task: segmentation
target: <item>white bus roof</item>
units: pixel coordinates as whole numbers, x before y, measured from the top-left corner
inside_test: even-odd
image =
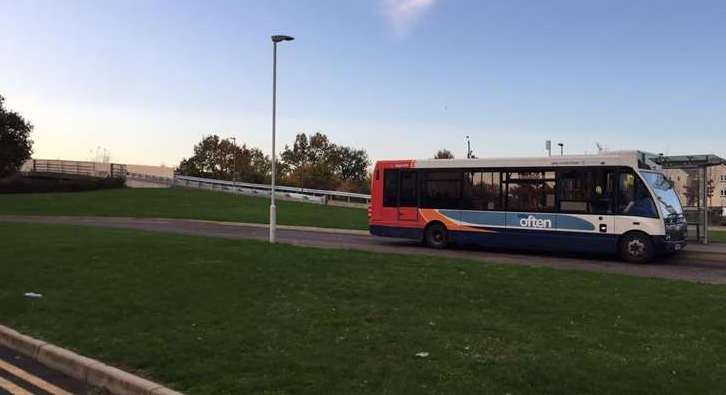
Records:
[[[648,166],[655,169],[660,167],[650,160],[654,155],[639,151],[619,151],[588,155],[574,155],[538,157],[503,158],[481,159],[436,159],[414,160],[413,168],[497,168],[520,167],[536,167],[597,166],[629,166],[637,169],[640,161],[646,162]]]

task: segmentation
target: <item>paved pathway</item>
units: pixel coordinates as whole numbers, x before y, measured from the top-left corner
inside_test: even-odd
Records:
[[[101,392],[60,373],[52,370],[30,359],[0,345],[0,394],[26,395],[33,394],[43,395],[47,394],[58,395],[85,394],[101,394]]]
[[[656,263],[643,265],[628,264],[607,256],[593,256],[578,254],[527,253],[519,251],[470,249],[464,248],[437,250],[425,248],[415,241],[371,237],[364,231],[338,231],[313,228],[279,227],[277,234],[278,240],[283,243],[306,246],[347,249],[389,253],[412,254],[461,258],[496,263],[537,266],[623,274],[645,277],[653,277],[722,284],[726,283],[726,244],[713,244],[706,246],[692,244],[679,254],[665,258]],[[0,216],[0,222],[18,222],[48,224],[67,224],[198,235],[236,239],[246,239],[267,240],[268,234],[266,225],[193,220],[175,219],[94,217]]]

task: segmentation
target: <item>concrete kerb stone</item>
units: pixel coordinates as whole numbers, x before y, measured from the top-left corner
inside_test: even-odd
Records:
[[[151,391],[151,394],[156,395],[177,395],[178,393],[165,387],[161,387]]]
[[[38,350],[47,343],[22,334],[10,328],[0,325],[0,344],[8,348],[35,359],[37,355]]]
[[[86,376],[88,384],[94,386],[107,389],[113,393],[118,394],[152,394],[154,390],[162,388],[162,386],[150,381],[131,374],[117,368],[108,365],[100,364],[89,368]]]
[[[86,374],[92,366],[102,364],[102,362],[89,358],[78,355],[72,352],[50,344],[45,344],[38,349],[35,359],[42,364],[72,377],[76,378],[85,382]]]
[[[103,388],[115,394],[135,394],[144,395],[149,394],[180,395],[180,393],[153,382],[105,364],[97,360],[82,356],[67,350],[22,334],[10,328],[0,325],[0,344],[15,351],[30,357],[51,368],[92,386]]]

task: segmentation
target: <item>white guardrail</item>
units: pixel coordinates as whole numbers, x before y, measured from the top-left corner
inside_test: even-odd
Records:
[[[170,177],[161,176],[145,174],[133,172],[126,172],[126,179],[131,180],[152,183],[152,184],[171,185],[174,183],[174,178]]]
[[[345,192],[313,189],[284,186],[276,186],[276,197],[288,200],[293,200],[321,204],[326,204],[336,202],[344,202],[350,204],[357,204],[361,205],[368,204],[370,200],[370,195],[364,194]],[[187,187],[215,190],[254,196],[264,196],[269,197],[271,188],[269,184],[258,184],[185,176],[175,176],[173,180],[173,185]]]

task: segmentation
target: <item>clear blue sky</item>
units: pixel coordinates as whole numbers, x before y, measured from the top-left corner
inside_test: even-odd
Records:
[[[565,143],[567,153],[593,152],[597,141],[612,149],[641,149],[672,154],[711,152],[726,155],[726,1],[515,1],[458,0],[204,1],[30,1],[0,0],[0,93],[7,98],[7,106],[21,112],[35,124],[36,158],[88,159],[98,145],[108,149],[114,162],[175,165],[203,135],[214,132],[270,151],[271,63],[270,34],[286,32],[297,39],[279,47],[278,130],[280,142],[289,144],[297,132],[323,131],[339,143],[367,149],[372,159],[431,157],[438,148],[450,148],[458,157],[465,156],[465,135],[471,135],[475,153],[480,156],[524,156],[544,154],[544,139]]]

